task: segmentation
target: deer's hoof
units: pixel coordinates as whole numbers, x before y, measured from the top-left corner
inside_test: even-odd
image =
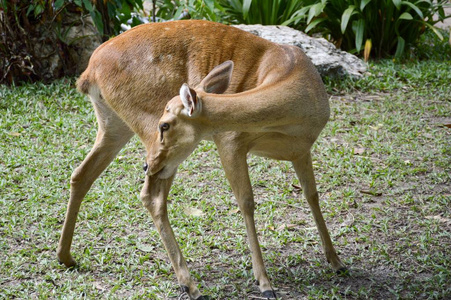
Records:
[[[277,296],[275,292],[273,291],[275,290],[267,290],[262,293],[263,297],[267,299],[277,299]]]
[[[183,285],[180,286],[181,292],[182,293],[179,298],[180,299],[186,299],[183,297],[190,297],[188,298],[192,299],[189,295],[189,288],[187,286]],[[210,300],[210,297],[208,296],[204,296],[202,295],[194,299],[197,300]]]
[[[72,268],[72,267],[76,266],[76,262],[72,257],[70,254],[67,256],[59,255],[58,253],[58,261],[63,264],[68,268]]]

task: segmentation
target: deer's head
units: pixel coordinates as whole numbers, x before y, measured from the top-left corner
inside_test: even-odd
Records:
[[[209,118],[203,114],[202,105],[202,96],[208,93],[213,94],[221,94],[225,92],[229,85],[233,68],[233,61],[226,61],[212,70],[201,82],[197,87],[193,89],[186,84],[183,84],[180,90],[180,94],[169,101],[162,116],[159,121],[155,138],[148,152],[146,161],[145,170],[147,175],[153,175],[157,174],[161,178],[167,178],[174,174],[179,164],[183,162],[194,150],[202,139],[208,128],[205,128],[206,123],[204,121]]]

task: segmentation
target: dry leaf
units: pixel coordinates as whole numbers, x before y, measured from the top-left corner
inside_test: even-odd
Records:
[[[371,190],[361,190],[360,192],[364,194],[368,194],[374,196],[382,196],[382,192],[379,192]]]
[[[138,249],[144,252],[150,252],[154,251],[154,247],[150,245],[141,244],[137,244],[137,249]]]
[[[378,124],[375,126],[370,126],[370,128],[377,131],[378,130],[382,128],[383,126],[383,124]]]
[[[95,288],[99,290],[104,291],[105,289],[100,283],[100,282],[95,281],[93,285],[94,285]]]
[[[14,136],[20,136],[21,134],[22,133],[14,132],[10,132],[9,135]]]
[[[185,207],[183,210],[186,215],[191,216],[197,217],[202,216],[205,214],[200,209],[189,207]]]
[[[354,155],[362,155],[364,153],[366,149],[364,148],[354,148]]]
[[[340,225],[343,227],[349,227],[353,225],[355,220],[353,215],[350,213],[349,213],[346,220]]]
[[[424,218],[429,219],[433,219],[443,223],[451,224],[451,219],[445,218],[439,215],[435,216],[427,216]]]
[[[296,190],[302,190],[302,187],[294,184],[292,184],[292,187]]]
[[[367,62],[368,62],[370,54],[372,47],[372,43],[371,39],[367,39],[365,43],[364,50],[364,61]]]
[[[296,227],[296,224],[284,224],[277,228],[277,231],[282,231],[286,229],[288,230],[292,229]]]
[[[240,209],[238,208],[236,209],[230,210],[228,213],[229,215],[239,213],[240,211]]]

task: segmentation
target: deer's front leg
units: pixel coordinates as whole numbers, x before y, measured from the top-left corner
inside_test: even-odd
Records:
[[[174,234],[169,222],[167,211],[167,197],[175,174],[170,179],[159,179],[154,176],[146,176],[144,186],[141,193],[141,199],[144,206],[149,211],[167,252],[177,277],[179,283],[184,291],[188,293],[191,299],[205,299],[200,293],[197,288],[196,283],[192,280],[185,260],[176,241]]]
[[[266,272],[256,231],[254,219],[254,200],[252,188],[248,172],[248,166],[246,161],[247,147],[240,147],[238,143],[234,143],[227,138],[224,143],[220,138],[215,138],[215,143],[217,144],[222,164],[229,182],[236,198],[244,219],[245,223],[252,256],[252,262],[253,272],[260,290],[266,299],[275,299],[276,295],[272,288]]]

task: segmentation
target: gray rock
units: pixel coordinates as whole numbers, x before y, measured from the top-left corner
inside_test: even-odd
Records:
[[[90,56],[96,48],[102,44],[102,40],[90,16],[83,16],[83,22],[71,26],[67,29],[67,33],[66,40],[70,46],[68,50],[72,60],[76,62],[75,69],[76,67],[75,73],[79,74],[85,70],[88,64]]]
[[[297,30],[284,26],[243,25],[234,25],[235,27],[254,34],[273,42],[281,44],[287,44],[297,46],[303,50],[317,68],[321,76],[341,76],[361,77],[366,71],[367,66],[364,61],[353,55],[344,51],[337,49],[334,45],[323,38],[313,38]]]

